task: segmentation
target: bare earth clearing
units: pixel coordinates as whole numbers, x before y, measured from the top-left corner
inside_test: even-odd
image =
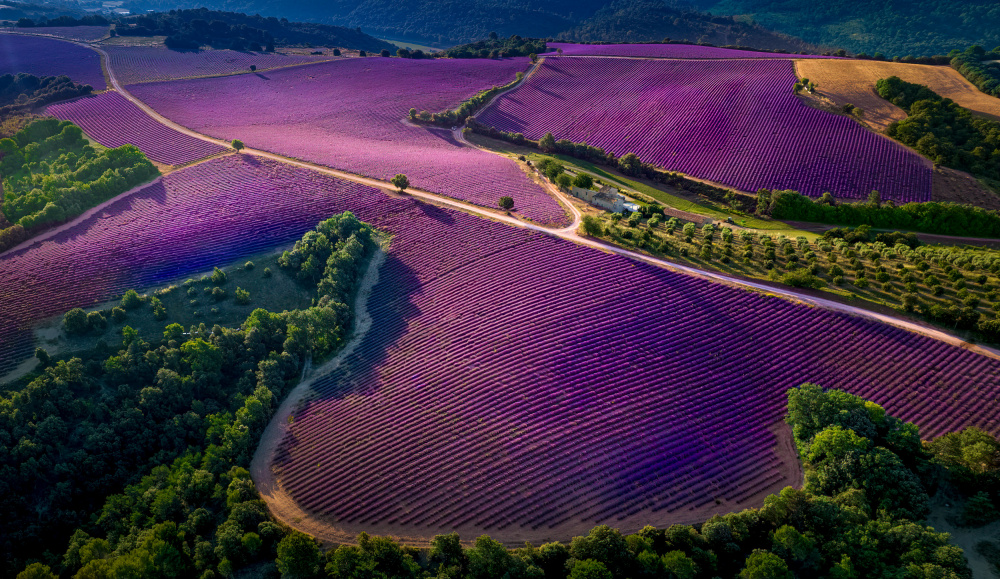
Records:
[[[935,66],[858,60],[810,59],[795,61],[795,67],[800,78],[807,78],[818,84],[817,94],[832,100],[839,108],[848,103],[864,109],[864,122],[879,131],[884,131],[891,122],[903,119],[907,116],[901,109],[879,97],[874,88],[876,82],[881,78],[896,76],[905,81],[925,85],[942,96],[953,100],[961,106],[993,119],[1000,119],[1000,99],[984,94],[952,68],[945,66]]]

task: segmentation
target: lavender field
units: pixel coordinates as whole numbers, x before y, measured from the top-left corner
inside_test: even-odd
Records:
[[[324,55],[306,55],[271,53],[258,53],[229,50],[170,50],[163,47],[123,47],[109,46],[105,48],[109,56],[109,64],[117,79],[123,84],[128,84],[190,78],[227,75],[241,73],[249,74],[251,65],[256,66],[258,72],[289,66],[333,60],[332,52]]]
[[[1000,362],[897,329],[712,283],[461,214],[425,208],[422,215],[400,213],[376,222],[395,235],[389,259],[369,302],[374,328],[340,369],[315,383],[316,399],[296,414],[276,465],[283,485],[305,510],[327,516],[350,532],[375,526],[405,536],[458,528],[466,537],[487,529],[493,537],[550,537],[605,522],[626,530],[696,518],[688,512],[722,500],[728,512],[754,503],[758,494],[791,484],[769,427],[783,419],[786,389],[810,381],[862,395],[884,405],[889,412],[918,423],[927,438],[972,423],[997,433]]]
[[[33,35],[43,35],[87,42],[91,42],[99,40],[108,36],[109,30],[109,26],[63,26],[57,27],[55,26],[49,27],[36,26],[24,31]]]
[[[553,51],[562,50],[562,56],[610,56],[677,59],[726,59],[767,58],[789,59],[810,58],[836,58],[832,57],[765,52],[722,48],[689,44],[592,44],[594,45],[551,42],[546,45]],[[543,56],[557,56],[557,54],[547,53]]]
[[[536,140],[550,131],[556,137],[601,147],[617,155],[633,152],[646,162],[750,192],[763,188],[796,190],[814,197],[828,191],[844,199],[864,198],[877,189],[884,199],[907,202],[931,200],[932,163],[888,138],[868,131],[849,118],[814,109],[799,102],[790,89],[796,78],[792,63],[785,60],[723,60],[715,61],[559,58],[546,60],[545,65],[524,84],[501,98],[477,117],[483,123]]]
[[[109,91],[104,93],[49,106],[46,112],[60,119],[71,121],[78,125],[91,137],[106,147],[113,148],[126,144],[137,145],[152,161],[168,165],[180,165],[227,150],[221,146],[186,135],[162,125],[117,92]]]
[[[412,186],[492,208],[502,196],[513,196],[516,212],[542,224],[565,224],[568,219],[559,204],[521,171],[513,161],[464,145],[448,130],[413,126],[405,120],[410,109],[437,111],[452,107],[481,90],[508,83],[528,67],[527,59],[489,60],[410,60],[377,58],[355,59],[283,69],[260,75],[243,75],[217,78],[131,85],[127,89],[168,119],[203,133],[226,140],[242,139],[247,145],[367,176],[387,180],[399,172],[408,175]]]
[[[107,86],[101,66],[100,55],[92,49],[65,41],[54,39],[13,34],[0,34],[0,74],[9,74],[26,73],[38,76],[69,76],[74,82],[91,85],[96,91],[105,90]]]

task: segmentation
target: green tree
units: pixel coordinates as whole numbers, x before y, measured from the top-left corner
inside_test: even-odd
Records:
[[[565,189],[569,189],[572,185],[572,179],[566,174],[560,174],[556,180],[556,184],[560,187]]]
[[[598,237],[603,234],[604,230],[600,220],[595,215],[584,215],[581,220],[580,229],[583,234],[589,236]]]
[[[74,335],[80,335],[86,333],[90,328],[87,318],[87,314],[82,308],[74,308],[65,313],[63,319],[63,325],[67,333]]]
[[[538,60],[539,59],[537,54],[533,53],[531,53],[530,55],[529,53],[529,58],[532,63],[533,64],[537,64]]]
[[[397,174],[391,179],[391,183],[398,188],[399,192],[401,193],[410,187],[410,182],[405,174]]]
[[[504,196],[499,199],[498,205],[501,208],[508,211],[514,207],[514,201],[512,197],[508,196]]]
[[[227,274],[217,267],[215,267],[211,276],[211,281],[217,285],[221,285],[227,282],[228,278]]]
[[[143,305],[143,301],[141,297],[134,289],[126,291],[121,301],[121,306],[127,310],[137,309]]]
[[[553,135],[551,132],[547,132],[539,141],[539,149],[544,153],[551,153],[556,151],[556,143]]]
[[[603,563],[593,560],[584,560],[576,561],[569,575],[569,579],[613,579],[613,575]]]
[[[240,140],[238,139],[234,139],[231,143],[232,148],[238,152],[238,153],[242,151],[245,147],[244,143]]]
[[[787,565],[784,560],[772,553],[761,549],[758,549],[753,551],[746,560],[744,568],[739,574],[740,579],[793,579],[793,575],[789,570]]]
[[[642,162],[636,154],[632,153],[627,153],[618,160],[618,168],[627,175],[634,176],[640,176],[642,172]]]
[[[588,174],[584,173],[580,173],[573,179],[573,185],[580,188],[585,189],[589,189],[593,186],[594,182],[592,177]]]
[[[293,531],[278,543],[276,563],[279,571],[283,578],[296,579],[304,579],[312,577],[317,574],[320,568],[321,556],[319,548],[312,538],[300,532]]]

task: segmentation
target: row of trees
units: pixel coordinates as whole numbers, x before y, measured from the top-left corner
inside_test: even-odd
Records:
[[[162,336],[147,341],[126,325],[117,344],[99,341],[94,349],[56,360],[40,352],[44,370],[12,386],[0,399],[0,542],[5,576],[13,576],[30,558],[69,577],[159,577],[230,576],[233,570],[256,561],[273,559],[284,529],[271,522],[246,470],[258,439],[288,387],[296,382],[307,356],[323,356],[341,344],[352,320],[347,306],[374,245],[372,228],[346,213],[320,224],[289,258],[307,261],[325,256],[318,277],[303,277],[303,291],[317,292],[313,307],[279,314],[256,308],[237,328],[167,325]],[[127,311],[154,306],[153,300],[129,291],[116,309]],[[70,541],[65,554],[52,555],[52,547]],[[211,278],[216,285],[226,284],[221,269]]]
[[[456,108],[434,113],[425,110],[418,113],[417,109],[413,108],[409,109],[409,119],[413,121],[437,125],[445,127],[450,127],[464,123],[497,96],[503,92],[512,88],[524,79],[524,72],[518,72],[515,79],[506,85],[497,86],[481,91],[463,102]]]

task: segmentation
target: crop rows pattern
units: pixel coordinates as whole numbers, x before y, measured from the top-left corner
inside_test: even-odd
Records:
[[[293,241],[322,220],[349,207],[375,206],[385,197],[370,188],[245,155],[231,155],[179,170],[130,195],[118,199],[66,227],[23,248],[0,254],[0,376],[34,350],[27,328],[37,320],[106,300],[130,288],[140,288],[204,271]]]
[[[459,214],[439,211],[385,225],[394,235],[390,256],[368,303],[374,328],[338,370],[316,381],[314,398],[295,415],[274,465],[283,485],[303,508],[357,529],[377,524],[409,537],[455,527],[464,530],[542,529],[602,521],[633,529],[722,500],[732,507],[763,491],[787,484],[769,426],[782,420],[786,389],[810,380],[881,402],[891,413],[918,421],[927,437],[971,424],[1000,432],[1000,361],[866,320],[799,305],[652,267],[548,237]]]
[[[512,196],[517,212],[542,224],[562,224],[569,221],[560,205],[520,170],[514,161],[462,144],[451,131],[410,125],[405,120],[410,107],[437,112],[452,107],[485,88],[508,83],[527,68],[527,59],[491,60],[414,60],[379,58],[354,58],[327,63],[281,69],[264,75],[244,75],[128,86],[131,92],[166,117],[186,127],[225,140],[240,139],[249,146],[384,180],[404,172],[413,186],[488,207],[496,207],[500,196]]]
[[[100,55],[92,49],[65,41],[56,39],[14,34],[0,34],[0,75],[7,74],[27,73],[38,76],[69,76],[74,82],[91,85],[96,90],[104,90],[107,86],[101,64]]]
[[[153,161],[169,165],[183,164],[227,150],[221,146],[189,136],[162,125],[117,92],[110,91],[100,94],[81,98],[49,106],[47,112],[60,119],[69,120],[77,124],[91,137],[106,147],[114,148],[128,143],[137,146]]]
[[[23,30],[25,33],[47,35],[73,40],[88,42],[97,41],[107,36],[109,31],[109,26],[71,26],[67,27],[34,27],[29,29]]]
[[[199,77],[227,75],[238,73],[250,73],[250,66],[254,65],[259,72],[292,65],[326,61],[336,58],[331,53],[323,55],[306,55],[244,52],[225,49],[219,50],[171,50],[161,47],[147,47],[109,46],[104,48],[108,54],[110,67],[121,84],[128,84]]]
[[[643,161],[749,192],[762,188],[796,190],[814,197],[828,191],[841,198],[866,198],[872,190],[878,190],[884,199],[907,202],[931,200],[932,163],[888,138],[866,130],[848,117],[821,111],[802,104],[790,89],[796,79],[792,63],[786,60],[726,60],[704,61],[591,58],[550,58],[525,84],[502,96],[479,116],[479,120],[496,128],[536,139],[551,131],[557,139],[585,142],[620,155],[631,152],[637,154]]]
[[[682,44],[614,44],[594,45],[563,43],[547,43],[548,47],[553,50],[562,49],[565,56],[610,56],[656,58],[689,59],[744,59],[748,58],[785,59],[837,58],[832,57],[764,52]],[[547,52],[544,56],[554,55]]]

